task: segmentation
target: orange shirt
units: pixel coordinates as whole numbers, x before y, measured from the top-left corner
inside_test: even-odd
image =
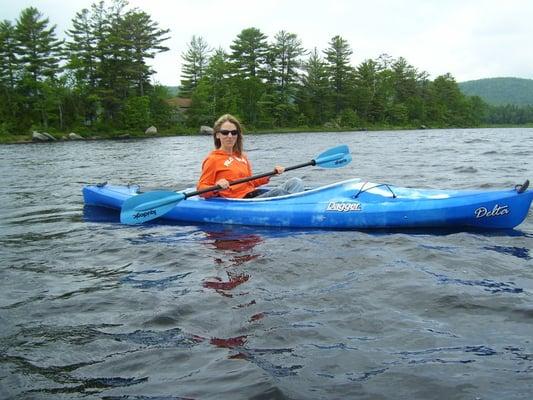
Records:
[[[211,186],[215,186],[217,181],[223,178],[230,182],[239,179],[252,176],[252,168],[250,163],[245,154],[240,155],[234,154],[230,155],[221,149],[217,149],[212,151],[204,160],[202,164],[202,173],[197,186],[197,190],[201,190]],[[208,192],[200,196],[207,198],[217,195],[228,198],[241,198],[258,187],[269,182],[269,177],[262,178],[232,186],[225,190]]]

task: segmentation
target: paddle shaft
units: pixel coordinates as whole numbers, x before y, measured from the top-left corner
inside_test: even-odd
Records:
[[[248,177],[229,182],[229,186],[231,186],[262,178],[272,176],[277,174],[276,170],[264,173]],[[183,193],[185,199],[194,196],[213,191],[222,189],[220,186],[217,185],[193,192]],[[316,161],[314,159],[308,162],[296,165],[285,168],[284,172],[305,167],[312,166],[316,165]]]

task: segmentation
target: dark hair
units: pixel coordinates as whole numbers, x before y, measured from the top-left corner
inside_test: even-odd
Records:
[[[221,141],[217,137],[217,133],[220,131],[222,123],[229,122],[235,125],[239,133],[238,132],[237,140],[232,150],[238,154],[243,154],[243,136],[242,138],[243,130],[241,124],[238,119],[230,114],[225,114],[218,118],[213,127],[213,133],[214,145],[218,150],[221,146]]]

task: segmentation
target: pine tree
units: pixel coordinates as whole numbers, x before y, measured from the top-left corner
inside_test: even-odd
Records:
[[[306,52],[296,34],[287,32],[282,30],[275,35],[275,41],[271,48],[274,55],[274,70],[276,71],[277,83],[283,93],[290,93],[294,87],[294,83],[299,79],[298,70],[301,68],[302,64],[300,57],[304,55]]]
[[[15,34],[15,29],[10,21],[0,21],[0,59],[3,60],[0,64],[0,96],[2,100],[0,103],[0,134],[13,130],[17,123],[17,114],[18,104],[16,100],[16,84],[18,65],[18,61],[16,57],[16,50],[17,48]]]
[[[82,9],[75,17],[72,21],[72,28],[65,32],[71,39],[65,43],[69,56],[67,67],[75,72],[75,75],[78,86],[86,86],[92,89],[96,89],[97,75],[96,77],[97,65],[97,53],[98,37],[94,34],[90,11],[87,9]]]
[[[60,70],[59,65],[62,55],[62,41],[56,39],[55,26],[48,27],[49,22],[48,18],[44,18],[40,12],[33,6],[22,10],[16,25],[15,34],[17,45],[16,51],[20,69],[21,77],[19,88],[19,93],[26,98],[25,106],[28,112],[23,118],[27,120],[27,124],[38,122],[44,127],[48,126],[49,114],[61,109],[60,100],[57,96],[58,83],[56,78]]]
[[[355,77],[354,81],[355,85],[355,107],[363,121],[368,122],[374,122],[382,111],[377,103],[379,98],[380,80],[378,64],[375,60],[366,60],[359,65],[358,65],[355,71]]]
[[[260,77],[265,67],[266,58],[269,48],[267,41],[267,36],[258,29],[253,27],[242,30],[230,46],[232,52],[230,56],[235,65],[238,74],[244,78],[255,77]]]
[[[6,20],[0,22],[0,58],[2,61],[0,64],[0,83],[12,90],[15,88],[16,75],[18,68],[18,61],[16,56],[17,46],[15,28],[10,21]]]
[[[261,110],[259,102],[262,98],[267,90],[267,86],[264,80],[266,76],[265,71],[265,63],[269,48],[266,35],[256,28],[248,28],[241,31],[230,47],[232,51],[230,56],[235,72],[235,84],[238,94],[239,109],[241,110],[244,122],[253,127],[258,126],[260,119]]]
[[[95,23],[95,11],[98,6],[93,4],[91,10],[83,9],[77,13],[72,21],[72,28],[65,32],[70,38],[65,45],[67,50],[68,60],[66,68],[72,72],[73,76],[73,88],[78,97],[76,110],[82,116],[84,125],[92,125],[97,119],[98,102],[97,89],[99,81],[98,77],[99,65],[100,61],[98,57],[99,36],[96,34]],[[99,5],[103,7],[103,2]]]
[[[212,51],[206,41],[200,36],[193,35],[186,52],[182,54],[182,58],[183,62],[182,66],[180,94],[183,97],[190,97],[192,93],[197,86],[201,78],[203,77],[209,61],[209,55]]]
[[[29,75],[34,82],[41,82],[48,78],[55,78],[60,69],[59,64],[61,57],[61,49],[63,41],[57,40],[55,33],[55,25],[49,28],[48,26],[49,22],[48,18],[43,18],[42,14],[34,7],[30,7],[23,10],[17,22],[16,29],[16,38],[18,42],[17,54],[23,75]]]
[[[311,125],[323,125],[331,116],[331,105],[332,92],[330,87],[328,70],[327,69],[327,63],[320,57],[316,47],[303,66],[304,73],[301,79],[301,85],[298,97],[298,102],[300,109],[304,114]]]
[[[297,110],[295,104],[296,85],[299,78],[299,70],[302,65],[301,57],[306,52],[296,34],[287,32],[282,30],[275,35],[275,42],[270,46],[269,57],[267,57],[267,64],[270,64],[270,73],[271,77],[269,80],[270,92],[264,104],[273,109],[270,113],[275,126],[285,126],[290,125],[297,115]]]
[[[350,82],[353,77],[353,68],[350,64],[350,58],[353,53],[347,41],[338,35],[332,38],[329,43],[330,47],[324,51],[328,65],[328,69],[330,74],[331,84],[334,93],[335,109],[337,114],[347,106],[347,99],[350,89]]]
[[[150,68],[146,62],[149,59],[153,59],[157,53],[168,51],[168,47],[161,45],[164,41],[168,40],[169,29],[160,29],[157,23],[153,21],[149,15],[141,11],[135,11],[127,13],[122,21],[123,44],[126,56],[130,63],[131,79],[137,89],[137,93],[140,97],[145,95],[145,87],[150,84],[150,77],[155,71]]]

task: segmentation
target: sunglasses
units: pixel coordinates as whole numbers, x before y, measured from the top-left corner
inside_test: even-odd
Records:
[[[239,132],[237,129],[233,130],[230,130],[222,129],[218,132],[225,136],[229,136],[227,135],[232,134],[232,136],[236,136],[240,133]]]

